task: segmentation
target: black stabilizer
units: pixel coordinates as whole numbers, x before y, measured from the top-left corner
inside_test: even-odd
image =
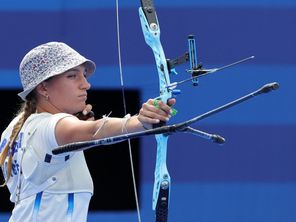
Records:
[[[261,93],[267,93],[273,90],[277,90],[279,87],[279,83],[275,82],[271,83],[270,83],[263,86],[260,90]]]
[[[220,136],[215,134],[215,135],[212,136],[212,141],[216,143],[221,144],[221,145],[225,143],[225,139],[224,138]]]
[[[53,148],[52,153],[55,155],[68,152],[83,150],[84,147],[85,149],[85,145],[84,143],[76,142],[78,143],[67,144],[63,146],[58,147],[58,149],[54,149]]]

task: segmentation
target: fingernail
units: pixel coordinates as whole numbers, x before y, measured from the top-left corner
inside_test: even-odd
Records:
[[[86,115],[87,113],[87,111],[85,110],[83,110],[83,115]]]

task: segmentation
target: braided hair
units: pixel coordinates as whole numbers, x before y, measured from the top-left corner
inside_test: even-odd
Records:
[[[26,97],[26,101],[23,103],[16,116],[19,116],[19,118],[15,125],[14,124],[13,129],[8,142],[3,149],[0,154],[0,166],[1,168],[4,164],[7,157],[8,159],[6,171],[6,175],[5,182],[0,186],[2,187],[6,185],[10,178],[12,168],[13,148],[15,142],[18,137],[20,131],[25,122],[31,114],[35,113],[36,111],[36,97],[34,91],[33,91]]]

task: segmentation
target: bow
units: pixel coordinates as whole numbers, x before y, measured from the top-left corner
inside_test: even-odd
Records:
[[[165,103],[171,98],[180,93],[180,91],[176,89],[177,85],[191,80],[194,86],[198,85],[198,78],[204,75],[209,74],[253,58],[253,56],[219,68],[209,69],[207,70],[203,69],[201,64],[197,64],[197,56],[194,36],[190,35],[188,38],[189,52],[178,58],[172,61],[166,58],[160,39],[160,28],[154,5],[152,0],[141,0],[141,6],[139,9],[139,15],[145,42],[149,45],[153,52],[156,64],[159,80],[159,88],[160,96],[156,99],[158,99]],[[170,194],[171,180],[167,167],[166,161],[167,155],[167,146],[169,135],[168,133],[160,133],[155,135],[157,143],[156,163],[154,175],[155,177],[153,191],[152,207],[156,215],[156,222],[166,222],[168,217],[168,211]],[[192,77],[186,80],[179,82],[171,83],[169,74],[173,72],[176,74],[174,67],[187,61],[190,61],[190,70],[188,70],[192,75]],[[183,131],[189,131],[196,135],[203,136],[208,134],[188,127]],[[217,141],[224,142],[223,138],[216,135],[209,137],[212,138],[216,138]]]
[[[168,99],[172,98],[174,93],[172,89],[167,87],[170,83],[169,72],[165,55],[160,39],[160,28],[158,22],[157,17],[154,6],[152,0],[141,0],[141,6],[139,9],[139,13],[142,29],[146,43],[150,46],[153,52],[157,68],[159,80],[159,86],[160,96],[158,97],[162,102],[167,103]],[[167,151],[168,134],[157,134],[155,136],[157,143],[157,148],[155,172],[155,178],[153,192],[153,200],[152,207],[156,212],[156,222],[167,222],[168,213],[169,197],[170,192],[171,180],[167,167],[166,163]]]

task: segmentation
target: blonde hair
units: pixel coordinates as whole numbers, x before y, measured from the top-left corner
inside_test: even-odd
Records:
[[[17,116],[21,116],[17,122],[13,127],[13,129],[8,142],[3,149],[0,154],[0,167],[2,167],[7,157],[7,156],[9,152],[8,163],[7,161],[6,175],[5,182],[0,187],[2,187],[6,185],[10,178],[12,167],[13,147],[14,143],[16,140],[22,127],[27,119],[31,114],[36,112],[36,99],[33,92],[27,96],[27,101],[23,103],[17,115]]]

